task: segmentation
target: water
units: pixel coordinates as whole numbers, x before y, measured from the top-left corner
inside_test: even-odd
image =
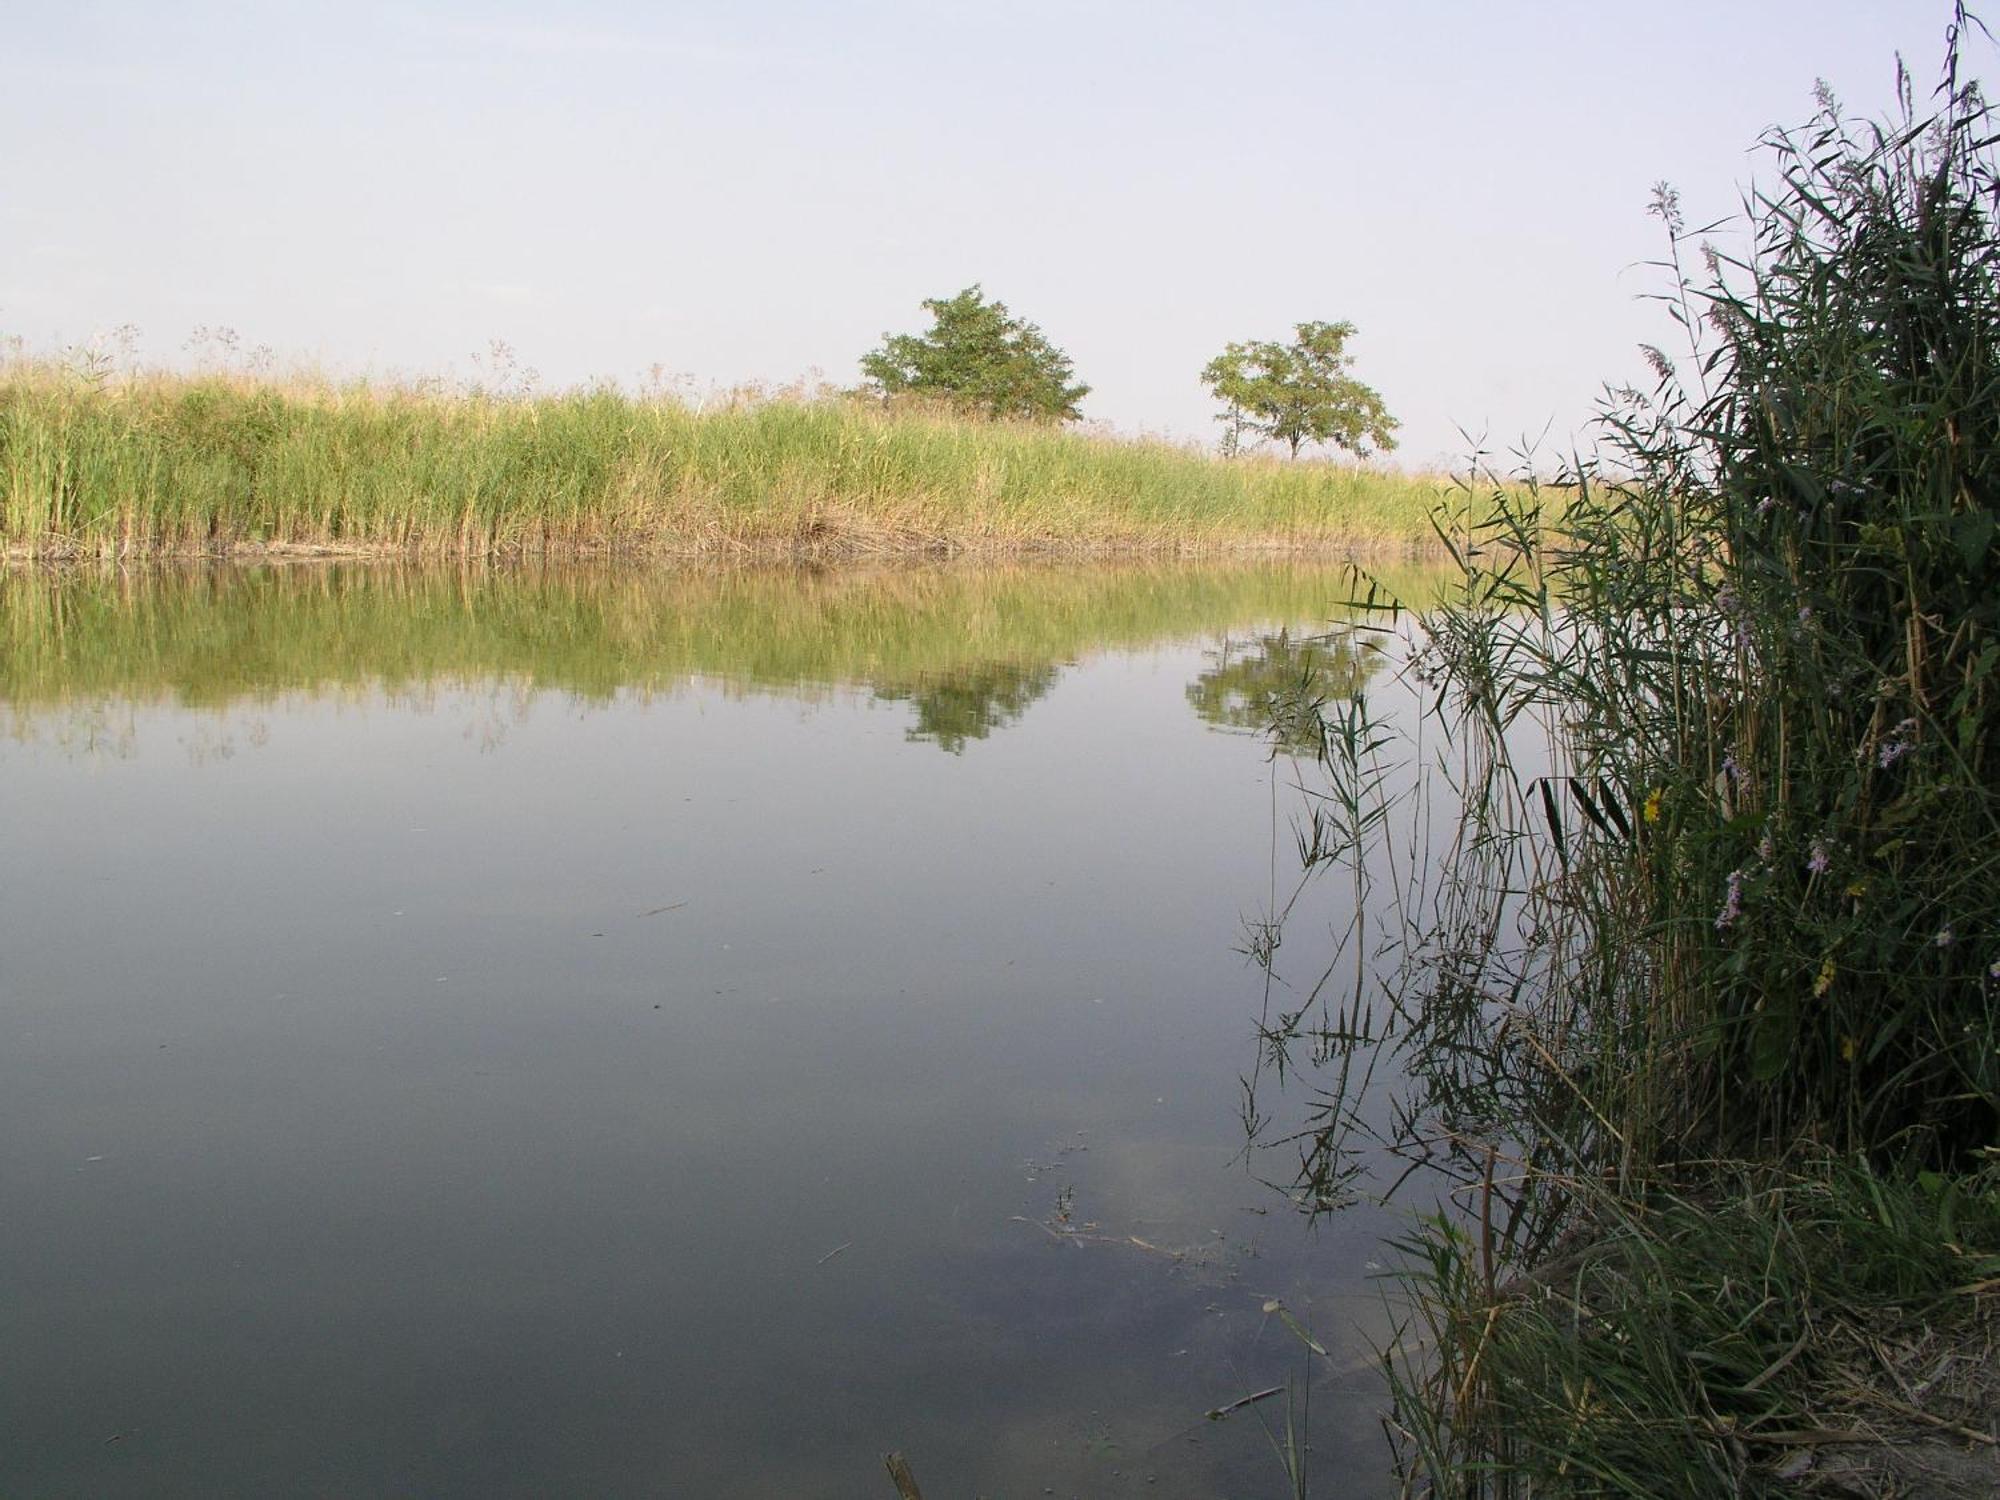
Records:
[[[1313,1392],[1314,1464],[1372,1493],[1384,1466],[1369,1348],[1384,1320],[1369,1274],[1384,1218],[1358,1211],[1311,1232],[1241,1163],[1240,1075],[1252,1066],[1260,979],[1236,947],[1273,885],[1274,769],[1250,722],[1260,688],[1299,661],[1277,627],[1322,629],[1348,587],[1335,570],[1272,566],[683,576],[588,570],[433,572],[313,567],[3,578],[0,917],[0,1493],[27,1495],[890,1495],[880,1453],[901,1448],[933,1495],[1284,1495],[1285,1477],[1249,1410],[1209,1423],[1203,1412],[1302,1374],[1302,1347],[1264,1307],[1282,1297],[1329,1346]],[[1377,665],[1348,646],[1318,664],[1345,691]]]

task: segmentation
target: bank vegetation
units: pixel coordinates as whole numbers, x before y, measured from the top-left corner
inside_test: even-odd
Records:
[[[1410,550],[1431,546],[1440,486],[1429,478],[1336,463],[1219,457],[1196,448],[968,417],[948,410],[844,396],[742,394],[705,402],[600,388],[550,394],[244,374],[117,371],[91,361],[14,359],[0,370],[0,545],[13,557],[91,557],[304,552],[387,553],[427,556],[635,553],[678,555],[877,557],[897,554]]]
[[[1388,1420],[1409,1492],[1443,1497],[2000,1494],[2000,415],[2000,133],[1959,59],[1978,33],[1961,12],[1936,99],[1880,126],[1850,121],[1829,96],[1808,126],[1767,137],[1777,185],[1752,199],[1749,248],[1737,259],[1702,244],[1663,188],[1670,308],[1688,341],[1648,389],[1612,393],[1603,459],[1574,466],[1558,528],[1502,484],[1460,558],[1463,595],[1423,618],[1416,668],[1433,708],[1414,782],[1365,704],[1302,705],[1322,769],[1299,843],[1309,869],[1340,872],[1347,950],[1313,989],[1273,988],[1257,1078],[1313,1059],[1342,1071],[1289,1132],[1252,1090],[1245,1118],[1296,1167],[1301,1201],[1323,1210],[1362,1190],[1382,1148],[1438,1168],[1450,1188],[1411,1225],[1400,1274],[1410,1318],[1387,1357],[1396,1400]],[[1249,947],[1275,967],[1283,923],[1275,917]],[[1405,807],[1444,814],[1410,844]]]

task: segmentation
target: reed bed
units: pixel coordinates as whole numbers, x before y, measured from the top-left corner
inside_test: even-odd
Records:
[[[1961,11],[1935,107],[1874,126],[1847,121],[1830,98],[1807,128],[1768,137],[1780,181],[1752,202],[1752,250],[1733,264],[1689,236],[1670,191],[1657,200],[1675,273],[1665,300],[1689,338],[1680,362],[1656,351],[1657,386],[1612,396],[1603,461],[1576,464],[1556,527],[1522,491],[1474,475],[1489,502],[1456,557],[1463,592],[1423,618],[1414,670],[1429,689],[1421,772],[1399,776],[1390,730],[1369,720],[1365,697],[1310,715],[1322,782],[1299,840],[1308,872],[1337,871],[1354,912],[1318,985],[1265,1020],[1265,1059],[1337,1061],[1341,1075],[1293,1132],[1264,1127],[1297,1162],[1296,1192],[1316,1209],[1365,1188],[1368,1146],[1431,1163],[1450,1185],[1402,1245],[1409,1324],[1385,1356],[1396,1403],[1388,1419],[1408,1493],[1441,1497],[2000,1493],[2000,526],[2000,133],[1959,66]],[[1408,808],[1439,813],[1438,837],[1395,846]],[[1250,950],[1276,964],[1278,918]],[[1296,712],[1273,727],[1296,744]]]
[[[993,423],[840,396],[726,400],[704,407],[599,388],[544,396],[229,374],[114,373],[100,366],[17,359],[0,369],[0,544],[13,556],[117,556],[300,550],[403,553],[416,556],[580,553],[885,555],[915,552],[1419,548],[1429,545],[1440,486],[1431,479],[1330,463],[1218,457],[1167,442],[1122,440],[1040,426]]]

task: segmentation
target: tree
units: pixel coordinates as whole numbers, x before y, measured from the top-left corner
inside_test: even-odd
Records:
[[[1072,382],[1074,372],[1069,358],[1047,340],[1036,325],[1013,317],[1003,302],[987,300],[978,283],[949,298],[926,299],[922,304],[934,321],[926,335],[885,335],[884,345],[861,358],[863,375],[885,396],[910,395],[943,400],[958,408],[989,417],[1061,422],[1078,418],[1078,404],[1091,388]]]
[[[1306,442],[1328,443],[1365,457],[1373,449],[1392,450],[1398,421],[1389,415],[1379,393],[1346,374],[1352,361],[1344,345],[1357,332],[1351,323],[1304,322],[1295,326],[1296,338],[1290,345],[1264,341],[1230,344],[1202,370],[1202,381],[1226,407],[1218,420],[1225,424],[1224,449],[1234,453],[1246,432],[1285,442],[1294,458]]]

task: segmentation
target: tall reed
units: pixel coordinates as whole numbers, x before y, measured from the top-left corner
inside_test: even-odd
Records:
[[[0,369],[0,545],[20,556],[215,553],[244,548],[324,548],[443,555],[633,550],[699,554],[783,550],[868,555],[910,551],[1427,545],[1438,485],[1425,478],[1331,464],[1218,458],[1165,442],[1127,441],[834,397],[730,400],[708,407],[599,389],[543,396],[230,375],[127,374],[18,359]]]
[[[1354,1059],[1388,1038],[1401,1091],[1386,1144],[1446,1168],[1462,1191],[1408,1240],[1413,1341],[1390,1359],[1411,1488],[1442,1494],[1759,1493],[1810,1436],[1888,1419],[1841,1359],[1911,1307],[1981,1348],[2000,1252],[2000,612],[2000,134],[1959,62],[1972,25],[1959,13],[1933,113],[1921,114],[1905,79],[1899,119],[1857,126],[1827,96],[1809,127],[1767,136],[1778,182],[1751,200],[1750,249],[1735,259],[1692,241],[1670,190],[1657,195],[1673,277],[1665,301],[1689,342],[1680,362],[1652,350],[1658,385],[1610,399],[1603,455],[1570,473],[1559,525],[1537,510],[1537,493],[1474,475],[1487,512],[1454,546],[1464,594],[1423,619],[1414,671],[1431,691],[1432,778],[1413,789],[1384,770],[1384,734],[1361,699],[1317,720],[1324,785],[1300,843],[1308,868],[1344,868],[1357,882],[1347,951],[1304,1005],[1265,1021],[1263,1047],[1283,1064],[1301,1045],[1342,1062],[1342,1083],[1287,1140],[1309,1204],[1337,1203],[1359,1168],[1354,1133],[1380,1120],[1353,1095]],[[1392,798],[1421,795],[1458,809],[1455,834],[1401,862],[1382,857]],[[1959,1430],[2000,1418],[1998,1388],[1974,1392]],[[1387,874],[1394,888],[1365,945],[1366,884]]]

